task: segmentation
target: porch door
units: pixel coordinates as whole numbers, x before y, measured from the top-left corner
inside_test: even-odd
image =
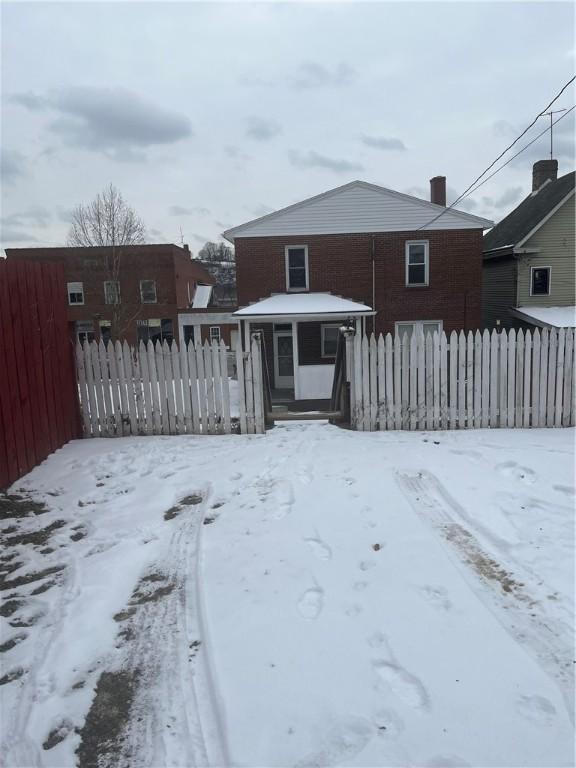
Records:
[[[292,330],[286,331],[280,331],[274,330],[274,369],[275,387],[281,389],[285,388],[290,389],[294,387],[294,366]]]

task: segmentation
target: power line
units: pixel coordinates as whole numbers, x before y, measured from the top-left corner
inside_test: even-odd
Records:
[[[576,74],[565,84],[551,102],[544,107],[518,137],[500,153],[490,165],[471,183],[457,199],[443,210],[435,217],[431,220],[417,229],[420,230],[428,227],[456,205],[498,161],[530,130],[541,116],[547,112],[547,111],[562,94],[576,79]]]
[[[527,144],[492,173],[471,190],[461,196],[461,200],[473,194],[482,186],[528,148],[544,135],[548,132],[549,128],[547,128],[539,134],[531,141]],[[569,109],[565,110],[565,114],[561,117],[554,121],[552,125],[555,125],[576,109],[576,105]]]

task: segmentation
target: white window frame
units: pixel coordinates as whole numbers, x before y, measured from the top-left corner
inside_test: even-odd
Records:
[[[286,286],[287,292],[307,292],[309,289],[309,271],[308,250],[308,246],[303,244],[302,245],[292,244],[285,246],[285,264]],[[305,261],[305,274],[306,280],[305,287],[299,287],[291,288],[290,285],[289,260],[289,254],[291,249],[304,249]]]
[[[551,266],[545,265],[530,266],[530,296],[538,297],[541,296],[551,296]],[[549,273],[548,282],[548,293],[533,293],[533,276],[534,270],[538,270],[547,269]]]
[[[141,304],[158,304],[157,295],[157,285],[155,279],[141,279],[139,282]],[[154,300],[150,301],[144,299],[143,287],[143,283],[153,283],[154,289]]]
[[[436,323],[439,325],[439,329],[438,333],[441,334],[443,331],[443,321],[438,319],[426,319],[422,320],[404,320],[395,322],[395,335],[398,335],[398,325],[413,325],[414,327],[412,332],[412,336],[417,331],[417,327],[420,326],[423,332],[423,327],[424,323]]]
[[[429,240],[411,240],[405,242],[405,279],[406,287],[425,287],[429,285]],[[413,283],[409,282],[409,262],[410,246],[413,245],[424,245],[424,256],[425,278],[425,282],[421,283]]]
[[[326,353],[325,348],[325,343],[324,330],[327,328],[339,328],[340,324],[329,323],[321,324],[321,358],[335,358],[336,353],[332,354]]]
[[[106,305],[110,305],[112,306],[117,305],[121,303],[120,294],[120,280],[106,280],[103,282],[104,296],[104,301]],[[117,292],[116,301],[108,301],[107,288],[105,287],[109,284],[117,284]]]
[[[209,333],[210,343],[211,343],[216,340],[219,344],[220,342],[222,337],[221,336],[221,330],[220,326],[210,326],[209,329]],[[212,332],[217,330],[218,334],[218,338],[213,337]]]
[[[84,291],[83,286],[83,282],[79,281],[73,282],[67,282],[67,288],[68,302],[69,306],[80,306],[84,305],[85,301]],[[71,294],[81,294],[83,300],[71,302]]]

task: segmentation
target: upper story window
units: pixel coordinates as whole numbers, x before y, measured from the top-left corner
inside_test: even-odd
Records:
[[[140,291],[141,299],[142,303],[157,303],[156,280],[140,280]]]
[[[120,285],[119,281],[111,280],[104,282],[104,288],[105,304],[118,304],[120,301]]]
[[[531,281],[530,294],[534,296],[541,295],[550,295],[550,275],[551,271],[550,267],[531,267]]]
[[[67,285],[68,299],[69,305],[84,305],[84,299],[83,282],[68,282]]]
[[[429,242],[425,240],[420,241],[407,241],[405,248],[406,274],[406,286],[427,286],[429,279]]]
[[[307,291],[309,286],[308,265],[308,247],[304,245],[286,246],[285,250],[286,270],[286,283],[287,291],[291,291],[295,292],[302,291]]]

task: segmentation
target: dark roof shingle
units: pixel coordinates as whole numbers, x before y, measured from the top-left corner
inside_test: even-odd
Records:
[[[484,252],[507,246],[514,246],[520,241],[574,189],[575,183],[575,172],[573,171],[542,187],[535,195],[531,194],[517,207],[484,236]]]

